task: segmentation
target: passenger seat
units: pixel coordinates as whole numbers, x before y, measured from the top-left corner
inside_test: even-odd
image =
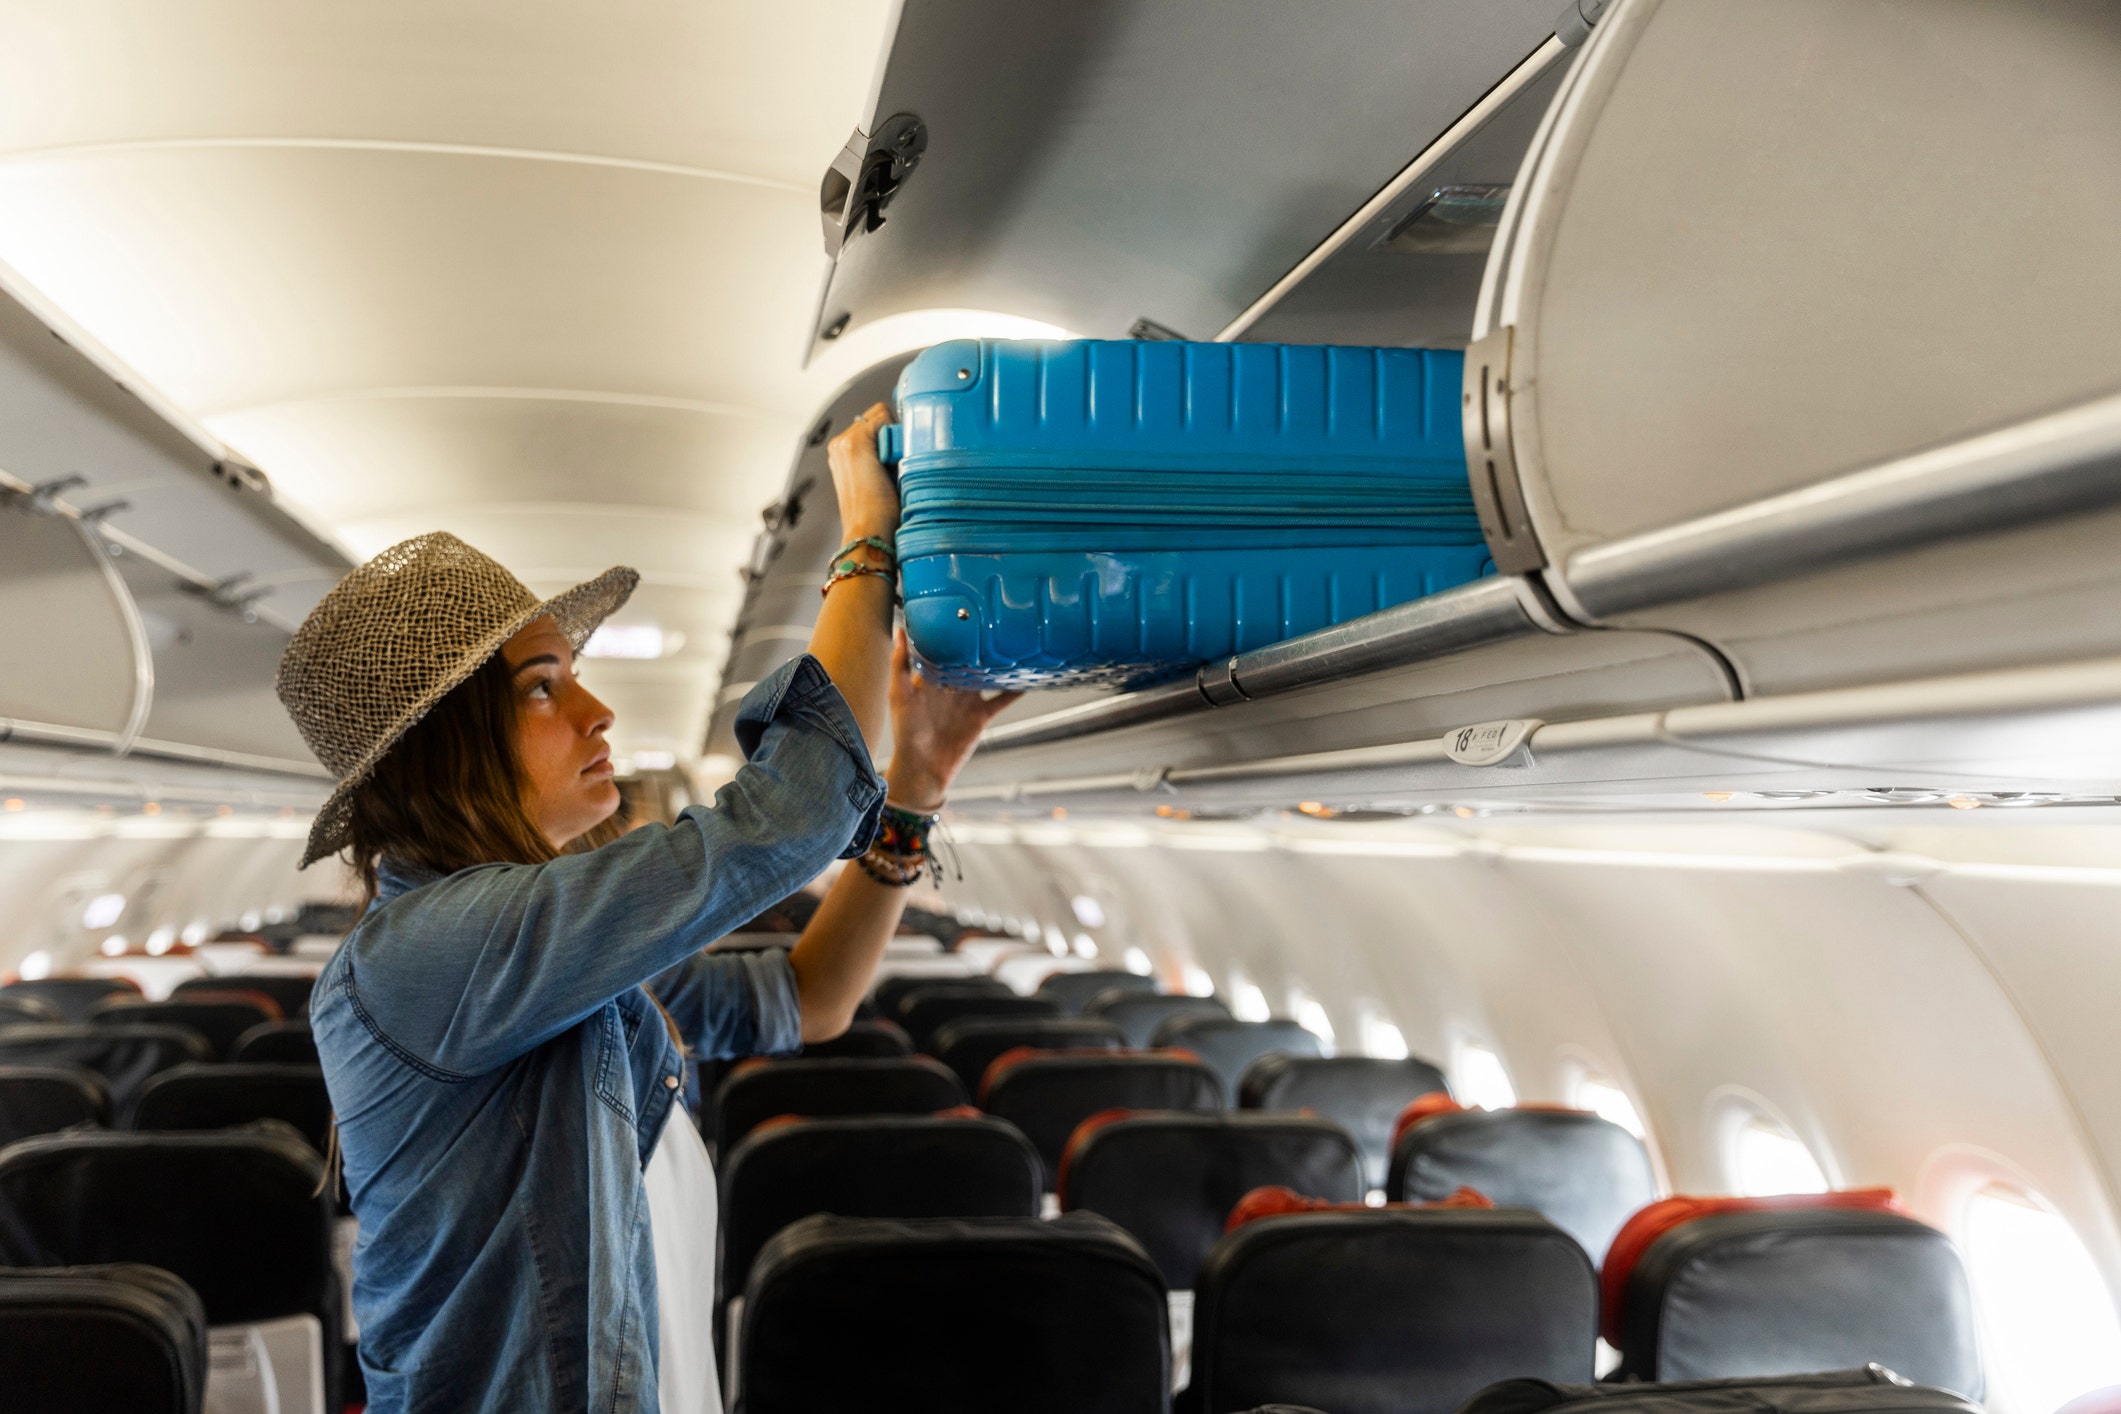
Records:
[[[880,1019],[855,1020],[841,1035],[823,1041],[806,1043],[800,1053],[801,1058],[813,1059],[858,1058],[886,1058],[910,1055],[915,1048],[905,1030],[894,1022]]]
[[[741,1063],[722,1080],[714,1093],[718,1118],[717,1153],[729,1154],[738,1140],[763,1121],[782,1115],[818,1116],[852,1114],[928,1114],[966,1104],[966,1094],[951,1071],[930,1057],[913,1056],[875,1059],[761,1060]]]
[[[1227,1019],[1230,1015],[1226,1006],[1217,998],[1186,995],[1146,994],[1133,990],[1113,988],[1100,993],[1085,1009],[1084,1014],[1109,1021],[1120,1028],[1130,1047],[1147,1048],[1160,1025],[1174,1017],[1208,1015]]]
[[[1162,1414],[1170,1408],[1165,1291],[1154,1264],[1126,1233],[1095,1215],[1077,1212],[1049,1222],[1030,1219],[900,1221],[813,1216],[784,1229],[767,1244],[752,1267],[731,1368],[731,1414],[819,1414],[823,1411],[900,1410],[937,1414]]]
[[[87,977],[52,977],[20,980],[0,986],[0,996],[32,1000],[50,1007],[58,1013],[58,1019],[69,1021],[85,1021],[90,1011],[99,1004],[116,998],[127,997],[138,999],[142,996],[138,985],[128,979]]]
[[[1475,1393],[1502,1379],[1522,1377],[1585,1384],[1593,1375],[1598,1293],[1596,1274],[1579,1243],[1537,1215],[1520,1209],[1442,1208],[1303,1212],[1242,1223],[1217,1244],[1204,1262],[1196,1292],[1191,1382],[1179,1408],[1213,1414],[1281,1403],[1311,1406],[1337,1414],[1450,1414]]]
[[[1084,1120],[1107,1110],[1219,1110],[1222,1106],[1221,1087],[1213,1072],[1188,1055],[1160,1052],[1108,1053],[1046,1052],[1025,1049],[1004,1054],[991,1065],[980,1089],[980,1107],[1022,1130],[1040,1153],[1050,1186],[1057,1177],[1069,1138]]]
[[[1621,1127],[1588,1112],[1556,1108],[1466,1109],[1442,1095],[1431,1095],[1409,1106],[1394,1144],[1385,1190],[1392,1201],[1434,1202],[1462,1187],[1471,1187],[1502,1207],[1525,1207],[1541,1213],[1580,1242],[1594,1261],[1601,1263],[1614,1236],[1629,1216],[1656,1198],[1655,1175],[1645,1145]]]
[[[163,1025],[121,1025],[109,1023],[58,1023],[12,1026],[0,1030],[0,1065],[78,1065],[102,1077],[114,1105],[122,1109],[149,1077],[178,1064],[209,1060],[212,1052],[205,1040],[189,1028]]]
[[[1271,1054],[1317,1057],[1322,1054],[1319,1038],[1293,1020],[1278,1018],[1261,1021],[1240,1021],[1231,1017],[1209,1013],[1189,1013],[1168,1018],[1158,1026],[1150,1041],[1156,1048],[1183,1048],[1195,1054],[1221,1078],[1229,1103],[1235,1104],[1243,1075],[1253,1063]]]
[[[212,977],[194,978],[178,983],[170,994],[170,1000],[183,1001],[194,1000],[201,993],[214,993],[237,990],[262,994],[277,1005],[282,1016],[289,1019],[308,1016],[311,995],[315,985],[315,976],[264,974],[242,972]]]
[[[239,1063],[283,1063],[316,1065],[320,1063],[309,1021],[304,1018],[262,1023],[239,1036],[232,1059]]]
[[[1035,997],[999,996],[978,991],[962,991],[951,983],[916,989],[901,998],[896,1018],[918,1050],[933,1053],[932,1038],[940,1027],[962,1018],[983,1016],[1019,1019],[1059,1017],[1059,1007],[1052,1001]]]
[[[0,1271],[0,1394],[8,1409],[24,1414],[200,1414],[208,1364],[206,1319],[197,1293],[170,1272],[135,1263]]]
[[[1100,1020],[1078,1017],[1011,1017],[973,1016],[951,1021],[936,1031],[931,1039],[932,1052],[957,1074],[969,1094],[976,1094],[988,1067],[1001,1055],[1020,1048],[1043,1050],[1120,1050],[1125,1042],[1117,1027]]]
[[[1080,1015],[1100,996],[1109,991],[1156,994],[1162,989],[1154,977],[1121,970],[1100,969],[1076,972],[1054,972],[1040,981],[1035,994],[1056,1002],[1067,1015]]]
[[[1948,1236],[1900,1212],[1890,1189],[1765,1198],[1669,1198],[1635,1213],[1614,1239],[1602,1274],[1604,1334],[1622,1353],[1619,1377],[1653,1381],[1692,1380],[1844,1369],[1877,1362],[1912,1381],[1982,1398],[1984,1381],[1968,1283],[1958,1252]]]
[[[333,1110],[321,1069],[311,1065],[229,1064],[185,1064],[153,1076],[141,1089],[126,1115],[126,1128],[138,1131],[189,1131],[225,1129],[270,1119],[283,1121],[302,1134],[321,1154],[326,1148]]]
[[[875,985],[872,995],[874,1006],[881,1017],[896,1021],[900,1004],[908,993],[918,989],[948,984],[967,992],[980,992],[991,996],[1011,997],[1018,995],[1004,984],[992,978],[979,975],[948,977],[902,974],[884,976]]]
[[[109,1126],[112,1114],[108,1091],[99,1074],[78,1066],[0,1065],[0,1147],[38,1135],[58,1132],[78,1125]]]
[[[1268,1055],[1247,1070],[1238,1089],[1238,1102],[1243,1109],[1311,1110],[1334,1120],[1350,1132],[1364,1152],[1371,1188],[1382,1188],[1386,1183],[1395,1125],[1404,1108],[1423,1094],[1450,1092],[1441,1069],[1417,1058],[1385,1059],[1356,1056],[1321,1057],[1285,1055]]]
[[[193,993],[187,998],[160,1002],[110,1001],[92,1007],[88,1019],[94,1023],[129,1025],[180,1025],[198,1033],[208,1042],[214,1060],[232,1060],[240,1038],[257,1025],[283,1019],[276,1003],[264,993],[223,990]]]

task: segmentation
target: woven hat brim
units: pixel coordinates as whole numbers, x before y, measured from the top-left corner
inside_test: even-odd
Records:
[[[469,649],[437,683],[406,709],[339,783],[317,812],[298,869],[343,850],[348,844],[353,797],[400,738],[442,699],[496,654],[510,638],[540,617],[551,616],[577,652],[603,620],[625,604],[639,583],[639,572],[629,567],[617,567],[514,616]]]

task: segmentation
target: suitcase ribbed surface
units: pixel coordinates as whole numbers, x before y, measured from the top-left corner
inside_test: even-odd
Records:
[[[966,341],[937,345],[911,363],[898,384],[904,521],[898,537],[910,634],[927,665],[957,685],[1026,685],[1143,680],[1343,621],[1456,585],[1492,570],[1467,488],[1459,419],[1462,354],[1436,350],[1132,341]]]

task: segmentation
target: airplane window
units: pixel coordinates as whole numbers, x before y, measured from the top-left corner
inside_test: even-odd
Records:
[[[1271,1012],[1262,990],[1241,972],[1233,969],[1229,977],[1229,995],[1232,1014],[1237,1020],[1262,1021],[1269,1019]]]
[[[1361,1021],[1362,1048],[1365,1054],[1373,1058],[1388,1059],[1405,1059],[1410,1053],[1403,1034],[1396,1024],[1376,1013],[1365,1011]]]
[[[1196,964],[1187,963],[1183,971],[1186,994],[1197,996],[1209,996],[1214,994],[1214,986],[1212,978],[1208,972]]]
[[[1150,975],[1153,970],[1152,960],[1144,950],[1139,948],[1128,948],[1124,955],[1124,964],[1127,970],[1138,975]]]
[[[84,908],[81,918],[82,926],[93,931],[106,928],[117,922],[124,911],[127,901],[123,894],[107,893],[91,898]]]
[[[17,969],[20,977],[25,980],[38,980],[46,977],[51,973],[52,961],[50,953],[44,950],[38,950],[30,953],[22,959]]]
[[[1966,1204],[1960,1234],[1982,1331],[1989,1372],[1991,1405],[2010,1414],[2049,1414],[2078,1394],[2121,1383],[2121,1319],[2093,1257],[2065,1220],[2030,1193],[1998,1185],[1979,1190]]]
[[[1824,1192],[1831,1186],[1822,1167],[1809,1148],[1792,1133],[1765,1117],[1755,1116],[1738,1125],[1732,1136],[1731,1160],[1737,1191],[1745,1197]]]
[[[1586,1072],[1579,1074],[1573,1087],[1572,1103],[1578,1108],[1589,1111],[1620,1126],[1639,1139],[1646,1138],[1646,1127],[1627,1092],[1611,1081],[1593,1073]]]
[[[1106,916],[1101,906],[1095,898],[1088,895],[1077,895],[1072,898],[1071,907],[1078,921],[1086,928],[1102,928],[1106,922]]]
[[[1487,1109],[1504,1109],[1513,1107],[1517,1102],[1516,1092],[1501,1057],[1493,1050],[1471,1043],[1462,1043],[1457,1047],[1451,1082],[1456,1097],[1462,1104]]]
[[[1329,1015],[1321,1002],[1310,996],[1302,987],[1291,987],[1289,995],[1290,1014],[1302,1027],[1318,1037],[1324,1050],[1330,1054],[1334,1048],[1335,1032]]]

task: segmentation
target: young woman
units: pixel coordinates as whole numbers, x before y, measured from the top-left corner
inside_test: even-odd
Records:
[[[844,1030],[896,923],[948,784],[1003,700],[941,690],[909,671],[905,641],[891,642],[896,488],[875,459],[876,407],[833,442],[830,459],[849,545],[837,558],[809,650],[748,693],[735,729],[748,761],[711,804],[585,850],[619,803],[604,735],[613,716],[574,676],[574,653],[638,580],[619,568],[542,604],[494,562],[446,534],[406,541],[353,572],[319,604],[285,651],[277,689],[312,747],[340,780],[314,825],[303,863],[348,849],[373,902],[317,982],[311,1011],[359,1235],[354,1261],[361,1358],[372,1411],[718,1410],[711,1332],[716,1199],[706,1152],[680,1100],[683,1058],[786,1053]],[[835,858],[852,859],[792,950],[714,955],[700,949],[816,876]],[[870,763],[889,703],[894,756],[883,779]]]

